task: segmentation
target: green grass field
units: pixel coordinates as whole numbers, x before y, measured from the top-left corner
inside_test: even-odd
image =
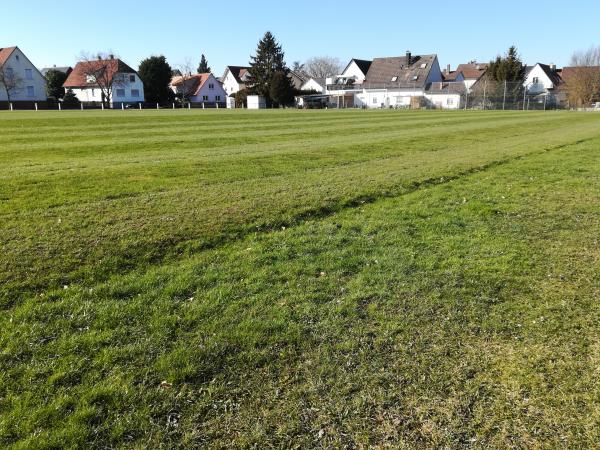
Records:
[[[563,112],[249,111],[109,111],[0,114],[0,448],[277,448],[404,447],[591,448],[600,443],[600,114]]]

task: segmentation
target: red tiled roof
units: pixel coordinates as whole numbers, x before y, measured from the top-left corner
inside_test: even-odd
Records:
[[[8,59],[12,53],[17,47],[8,47],[4,48],[0,48],[0,66],[4,65],[4,64]]]
[[[104,70],[108,71],[108,75],[102,75],[103,78],[112,80],[115,75],[119,73],[136,73],[136,71],[119,59],[103,59],[101,60],[96,60],[80,62],[78,63],[68,77],[63,86],[67,88],[74,87],[89,87],[98,86],[97,82],[88,82],[87,75],[88,75],[97,71],[100,72]]]
[[[196,74],[184,77],[180,76],[174,77],[171,82],[171,86],[178,86],[184,83],[189,86],[193,96],[197,95],[203,86],[210,77],[212,73],[204,73],[202,74]]]
[[[580,67],[564,67],[559,71],[559,75],[566,84],[570,80],[579,72],[586,72],[591,73],[596,72],[600,72],[600,66],[582,66]]]

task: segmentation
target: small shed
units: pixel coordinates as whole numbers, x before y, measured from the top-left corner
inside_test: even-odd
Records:
[[[250,109],[265,109],[266,107],[266,101],[265,97],[256,95],[249,95],[247,98],[247,108]]]

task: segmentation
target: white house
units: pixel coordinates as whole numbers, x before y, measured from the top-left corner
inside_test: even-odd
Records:
[[[556,90],[562,82],[562,80],[554,64],[547,65],[545,64],[537,63],[536,65],[527,67],[524,85],[528,95],[550,94]]]
[[[46,80],[39,70],[38,70],[18,47],[10,47],[6,48],[0,48],[0,70],[2,71],[0,78],[0,101],[7,102],[39,102],[47,100],[46,91]]]
[[[449,82],[435,82],[428,85],[425,91],[424,97],[427,102],[427,106],[433,107],[437,109],[460,109],[464,104],[464,100],[466,97],[467,89],[463,80],[459,81]]]
[[[303,91],[315,91],[321,93],[326,93],[327,87],[325,78],[310,78],[299,88]]]
[[[223,75],[221,78],[223,86],[223,88],[228,96],[230,96],[245,88],[246,87],[245,83],[249,77],[248,71],[249,67],[235,66],[227,66]]]
[[[366,108],[394,108],[417,107],[424,101],[425,91],[429,84],[442,81],[442,75],[439,65],[437,55],[433,54],[427,55],[413,55],[408,51],[404,57],[393,57],[375,58],[371,63],[364,79],[359,86],[360,90],[354,94],[354,106]]]
[[[71,89],[82,103],[102,104],[104,100],[111,107],[121,107],[121,105],[130,105],[144,102],[144,88],[143,83],[136,71],[119,59],[111,56],[107,59],[102,59],[80,62],[74,68],[63,85],[67,89]],[[111,99],[106,99],[107,95]]]
[[[180,76],[174,77],[171,83],[171,89],[177,94],[181,94],[185,91],[186,96],[191,103],[205,103],[212,104],[225,103],[227,95],[220,81],[215,78],[211,73],[198,74],[186,76]]]

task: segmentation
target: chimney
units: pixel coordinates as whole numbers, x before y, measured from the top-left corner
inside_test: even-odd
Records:
[[[114,55],[113,54],[109,54],[109,58],[110,60],[114,59]]]
[[[449,63],[447,66],[447,73],[450,73],[451,71],[451,66]]]
[[[552,62],[549,66],[552,71],[556,71],[556,65],[553,63]]]
[[[410,66],[411,62],[411,56],[412,56],[410,51],[408,49],[406,52],[406,58],[407,66]]]

